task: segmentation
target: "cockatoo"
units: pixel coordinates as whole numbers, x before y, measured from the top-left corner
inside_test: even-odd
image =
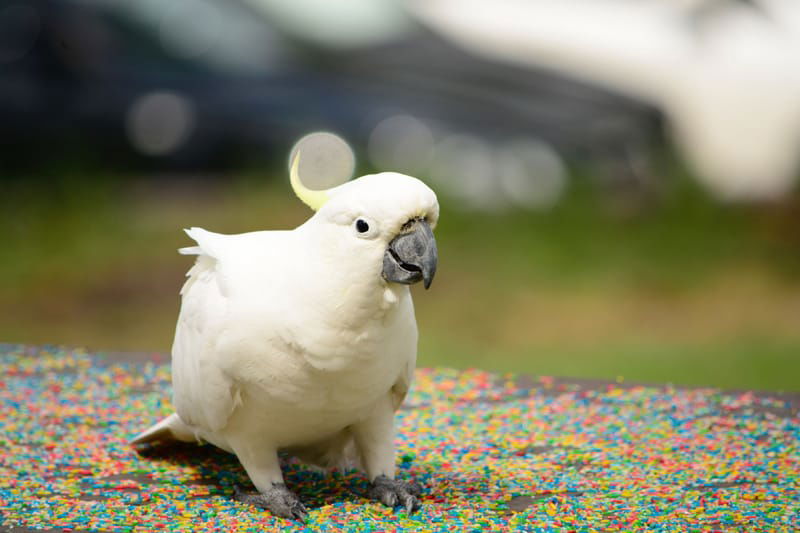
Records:
[[[237,489],[234,498],[287,518],[305,519],[307,511],[298,497],[285,486],[277,454],[280,449],[322,468],[350,464],[361,466],[370,481],[369,497],[391,507],[402,504],[410,513],[419,506],[419,485],[395,479],[394,415],[409,389],[415,367],[418,333],[409,285],[422,281],[428,289],[436,273],[438,254],[433,232],[439,216],[438,198],[430,188],[416,178],[392,172],[367,175],[325,191],[307,190],[298,177],[298,154],[291,165],[290,180],[296,195],[317,213],[292,231],[262,231],[226,236],[195,227],[185,231],[198,245],[181,249],[181,253],[198,256],[181,291],[182,301],[172,351],[173,402],[176,411],[133,439],[136,447],[169,441],[205,441],[236,455],[258,492],[249,494]]]

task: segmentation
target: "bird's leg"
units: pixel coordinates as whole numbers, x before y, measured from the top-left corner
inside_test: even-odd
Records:
[[[276,450],[262,449],[256,453],[251,446],[234,446],[234,450],[245,470],[259,492],[249,493],[242,491],[239,487],[235,487],[234,499],[269,511],[273,514],[280,517],[305,521],[307,514],[307,510],[296,494],[289,490],[284,483]]]
[[[420,506],[418,498],[421,492],[418,484],[395,479],[394,414],[391,398],[387,395],[376,408],[370,417],[352,426],[352,430],[356,445],[360,453],[362,464],[371,483],[368,495],[372,499],[379,501],[390,508],[401,504],[410,514]]]

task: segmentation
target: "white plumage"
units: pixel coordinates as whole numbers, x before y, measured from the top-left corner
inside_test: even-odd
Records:
[[[355,458],[373,482],[394,479],[393,415],[408,391],[416,361],[417,329],[409,286],[388,280],[384,262],[394,241],[420,223],[434,228],[439,215],[436,194],[417,179],[393,173],[365,176],[327,191],[329,199],[310,220],[292,231],[263,231],[226,236],[194,227],[186,232],[198,245],[180,251],[198,256],[181,291],[182,301],[172,352],[173,400],[176,413],[133,439],[136,445],[168,440],[203,440],[236,454],[261,495],[261,501],[243,499],[284,516],[304,517],[304,508],[284,486],[276,452],[285,448],[310,463],[330,467]],[[376,491],[375,497],[391,505],[399,502],[411,507],[408,484],[388,482],[390,489]],[[414,274],[414,264],[400,262]]]

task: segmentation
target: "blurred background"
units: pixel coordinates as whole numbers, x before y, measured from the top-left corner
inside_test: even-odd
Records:
[[[0,14],[0,341],[75,345],[104,350],[169,351],[179,304],[178,291],[191,260],[175,252],[189,242],[180,229],[194,225],[223,233],[292,228],[311,215],[288,187],[287,158],[304,135],[301,178],[313,187],[329,186],[356,175],[388,169],[416,175],[438,191],[443,214],[437,232],[441,268],[431,291],[414,291],[421,332],[420,365],[474,366],[499,371],[740,388],[800,390],[800,199],[796,185],[800,155],[800,5],[794,0],[346,0],[2,0]]]

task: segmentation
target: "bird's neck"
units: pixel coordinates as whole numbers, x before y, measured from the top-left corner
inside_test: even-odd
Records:
[[[313,280],[306,288],[306,296],[314,305],[321,318],[327,322],[334,321],[341,327],[354,330],[363,328],[366,323],[377,320],[385,320],[404,300],[410,298],[409,286],[386,282],[382,276],[383,250],[370,251],[373,256],[363,255],[354,258],[351,253],[334,247],[327,235],[319,234],[311,228],[300,227],[308,232],[304,235],[307,244],[305,247],[313,257],[307,257],[306,265],[324,265],[325,276],[320,277],[319,272],[308,272],[302,279]]]

